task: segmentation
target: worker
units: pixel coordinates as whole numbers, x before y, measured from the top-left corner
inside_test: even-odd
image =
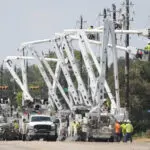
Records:
[[[78,121],[75,121],[74,124],[74,136],[77,136],[78,132]]]
[[[76,135],[75,134],[75,130],[76,122],[74,120],[71,124],[71,126],[72,136]]]
[[[144,49],[148,54],[150,51],[150,42],[149,40],[145,48]]]
[[[147,54],[148,54],[148,61],[150,61],[150,41],[148,41],[148,43],[146,47],[144,49],[144,53]]]
[[[58,134],[61,140],[61,141],[65,139],[68,135],[68,131],[67,126],[66,118],[61,118],[60,121],[59,134]]]
[[[22,123],[21,128],[22,140],[25,141],[26,139],[26,130],[27,129],[26,125],[27,127],[26,120],[24,117]]]
[[[132,141],[132,137],[133,131],[133,127],[130,121],[131,120],[127,120],[126,126],[126,130],[125,141],[126,143],[129,139],[130,141],[131,143]]]
[[[88,39],[95,40],[95,35],[92,33],[90,33],[87,35]],[[92,25],[89,27],[90,30],[94,28]]]
[[[122,141],[125,142],[126,129],[126,121],[123,121],[121,124],[121,129],[122,137]]]
[[[19,130],[19,125],[17,121],[15,119],[14,122],[14,128],[15,130]]]
[[[115,125],[114,129],[115,127],[115,135],[114,138],[115,136],[115,141],[118,142],[120,142],[121,132],[121,128],[120,124],[116,119]]]
[[[73,114],[70,114],[68,118],[69,122],[68,131],[68,136],[72,136],[73,132],[73,126],[72,128],[73,121],[72,123],[73,118]]]
[[[77,135],[80,136],[81,134],[81,127],[82,129],[81,124],[80,122],[76,122],[77,131]]]
[[[140,49],[137,50],[136,58],[138,58],[142,59],[143,55],[143,51]]]
[[[106,106],[109,113],[111,108],[111,103],[110,99],[107,98],[106,102]]]

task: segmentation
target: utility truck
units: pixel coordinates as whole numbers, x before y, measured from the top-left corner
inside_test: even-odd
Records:
[[[37,115],[30,115],[29,120],[29,122],[27,124],[26,136],[26,140],[45,139],[43,140],[56,140],[57,138],[57,133],[56,126],[52,121],[50,116],[46,115],[41,115],[35,114]]]

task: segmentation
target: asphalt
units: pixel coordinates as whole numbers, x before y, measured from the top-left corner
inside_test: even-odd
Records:
[[[116,143],[92,142],[54,142],[36,141],[27,142],[19,141],[1,141],[0,144],[0,150],[150,150],[150,142],[142,142],[124,143]]]

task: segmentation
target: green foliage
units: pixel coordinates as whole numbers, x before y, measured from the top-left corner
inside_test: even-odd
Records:
[[[18,106],[22,106],[22,92],[17,92],[16,97],[17,104]]]
[[[130,60],[129,83],[129,100],[130,106],[129,111],[130,119],[131,119],[135,129],[135,132],[146,132],[147,129],[150,129],[150,113],[147,112],[147,110],[150,110],[150,66],[150,62],[144,62],[137,60]],[[119,59],[118,61],[119,67],[119,76],[120,92],[121,102],[121,106],[124,107],[126,102],[125,101],[125,77],[124,73],[125,67],[125,63],[123,59]],[[113,69],[113,65],[110,66],[108,73],[108,81],[111,88],[112,89],[114,89],[114,82]],[[112,90],[113,94],[115,94],[114,91],[115,90]]]

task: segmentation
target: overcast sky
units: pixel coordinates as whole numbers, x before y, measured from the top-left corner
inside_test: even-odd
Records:
[[[79,20],[79,16],[82,15],[89,25],[96,24],[97,17],[99,13],[103,11],[103,8],[110,8],[112,3],[115,3],[118,8],[123,0],[0,0],[1,3],[0,8],[0,49],[0,57],[1,61],[8,55],[18,55],[17,49],[22,42],[41,39],[51,38],[55,32],[61,32],[65,29],[70,28],[75,28],[77,20]],[[131,0],[135,4],[132,10],[135,10],[134,22],[132,23],[132,27],[139,28],[144,28],[150,26],[150,18],[148,17],[150,14],[150,0]],[[132,43],[137,45],[137,47],[141,47],[145,45],[148,39],[141,38],[138,40],[135,38]]]

